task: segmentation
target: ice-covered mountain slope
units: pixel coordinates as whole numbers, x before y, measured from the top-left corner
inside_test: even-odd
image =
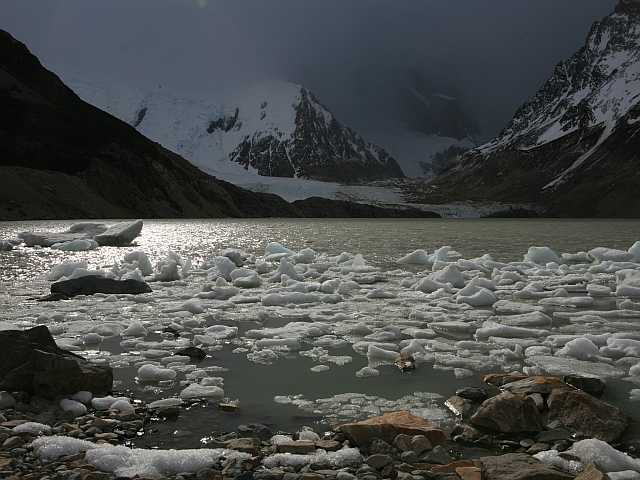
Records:
[[[535,95],[518,110],[510,123],[497,138],[463,156],[457,167],[433,184],[438,190],[460,195],[462,186],[467,196],[513,201],[539,201],[549,205],[551,211],[575,215],[640,216],[640,197],[635,193],[640,185],[638,155],[640,151],[640,108],[640,2],[636,0],[622,0],[612,14],[594,24],[583,47],[569,59],[558,64],[550,78]]]
[[[183,156],[200,168],[219,177],[237,181],[239,177],[247,180],[265,176],[351,182],[402,177],[402,171],[394,159],[383,149],[366,141],[351,129],[343,125],[303,86],[285,82],[266,82],[230,95],[191,97],[172,94],[159,87],[151,91],[145,92],[112,84],[107,85],[67,78],[68,83],[82,98],[132,125],[146,136]]]

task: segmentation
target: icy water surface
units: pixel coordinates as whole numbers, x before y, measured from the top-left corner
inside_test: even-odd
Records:
[[[138,445],[198,446],[211,436],[236,428],[241,423],[260,422],[290,431],[303,425],[321,426],[396,409],[409,409],[446,426],[452,421],[442,402],[460,386],[477,384],[481,371],[517,371],[543,372],[545,368],[572,369],[608,378],[608,398],[623,406],[634,417],[638,416],[638,404],[628,400],[640,378],[629,376],[629,368],[640,362],[640,299],[614,295],[587,295],[587,284],[617,289],[616,270],[640,268],[639,263],[573,258],[561,266],[521,262],[530,245],[548,245],[558,253],[586,251],[599,246],[626,250],[640,238],[639,221],[517,220],[194,220],[186,221],[147,221],[136,246],[127,248],[105,247],[85,253],[21,247],[0,254],[0,322],[24,328],[40,323],[49,325],[61,345],[114,366],[119,389],[148,402],[178,395],[184,387],[203,378],[222,377],[225,398],[240,401],[240,413],[221,413],[213,401],[184,410],[179,421],[156,424],[161,435],[139,439]],[[95,296],[48,304],[35,303],[32,298],[46,293],[50,284],[46,276],[53,266],[66,261],[86,261],[91,269],[115,270],[117,276],[137,266],[122,262],[125,254],[135,250],[145,251],[152,263],[177,261],[182,279],[151,282],[154,293],[134,299],[126,296]],[[257,271],[259,285],[252,288],[224,286],[218,278],[230,275],[213,258],[229,246],[249,253],[245,268]],[[14,238],[22,230],[64,231],[72,222],[0,222],[0,239]],[[461,273],[464,282],[439,292],[421,282],[433,271],[440,272],[451,264]],[[191,342],[203,346],[210,356],[199,364],[174,365],[166,357]],[[278,242],[296,252],[308,247],[314,251],[287,257],[299,281],[282,279],[277,250],[264,251],[269,242]],[[430,252],[449,244],[456,252],[442,253],[436,264],[398,264],[397,259],[419,248]],[[177,371],[174,381],[144,383],[136,382],[137,369],[145,363]],[[402,374],[390,363],[389,352],[409,348],[421,362],[414,373]],[[589,333],[596,352],[562,350],[569,341]],[[469,285],[473,277],[485,277],[495,286],[468,300],[480,287]],[[538,318],[515,316],[527,312],[542,312],[554,320],[548,324]],[[128,335],[122,330],[140,321],[145,332]],[[376,368],[378,376],[364,377],[361,368]],[[179,336],[161,332],[167,325],[179,331]],[[343,252],[363,255],[366,264],[351,255],[337,256]],[[494,301],[510,302],[497,312]],[[573,314],[590,311],[588,318]],[[450,282],[450,272],[439,280]],[[177,254],[167,260],[169,250]]]

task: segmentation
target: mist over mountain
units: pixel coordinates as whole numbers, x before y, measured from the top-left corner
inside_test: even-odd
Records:
[[[497,133],[523,101],[543,83],[556,63],[579,48],[592,21],[612,11],[615,0],[581,0],[579,9],[574,2],[547,0],[528,2],[462,0],[454,3],[442,0],[417,2],[382,0],[364,2],[283,0],[279,2],[210,0],[151,0],[96,2],[77,0],[53,0],[45,2],[26,0],[4,0],[0,5],[3,27],[28,43],[45,64],[59,73],[81,71],[145,88],[159,84],[175,90],[199,92],[235,88],[240,84],[268,80],[294,81],[314,91],[335,114],[364,135],[381,130],[412,128],[420,132],[435,128],[399,94],[408,78],[421,78],[422,88],[431,91],[434,85],[444,85],[442,94],[457,98],[457,106],[483,139]]]

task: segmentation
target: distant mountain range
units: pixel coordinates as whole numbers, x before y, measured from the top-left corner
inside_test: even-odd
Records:
[[[296,84],[284,82],[267,82],[250,87],[221,98],[211,95],[198,97],[178,95],[160,87],[147,92],[114,84],[102,85],[92,82],[69,78],[68,83],[81,98],[130,124],[143,134],[184,157],[205,171],[230,180],[260,176],[297,178],[348,183],[405,177],[397,162],[382,148],[366,141],[358,134],[338,121],[335,117],[308,89]]]
[[[431,198],[532,202],[541,204],[550,215],[595,216],[640,216],[640,68],[640,2],[636,0],[622,0],[611,15],[594,24],[583,47],[570,58],[558,64],[550,78],[535,95],[518,110],[509,125],[495,139],[459,157],[447,173],[435,180],[427,190]]]
[[[37,58],[22,44],[5,31],[0,30],[0,220],[73,218],[270,217],[315,216],[320,208],[316,198],[292,204],[273,194],[251,192],[206,174],[178,155],[146,138],[132,126],[83,101],[54,74],[44,68]],[[418,210],[396,210],[329,200],[321,203],[322,216],[435,216]],[[205,134],[237,129],[239,137],[245,117],[239,112],[234,115],[202,118],[206,126]],[[318,109],[309,114],[305,109],[320,107],[308,96],[295,104],[303,116],[309,115],[326,127],[333,124],[327,112]],[[154,121],[167,121],[165,116],[156,117],[149,103],[136,106],[133,124],[152,126]],[[273,121],[275,125],[264,138],[291,140],[290,134],[299,130],[284,130],[286,123]],[[248,163],[256,168],[270,168],[270,158],[274,169],[281,157],[254,158],[249,154]],[[266,117],[278,119],[277,114],[261,104],[256,107],[265,112],[265,118],[252,120],[266,122]],[[344,148],[356,151],[360,147],[355,136]],[[374,160],[393,167],[393,162],[380,153]],[[366,147],[368,153],[362,153],[362,162],[374,153]],[[337,135],[346,140],[349,132],[341,130]],[[182,118],[173,115],[173,121],[179,124]],[[308,95],[298,88],[300,97]]]

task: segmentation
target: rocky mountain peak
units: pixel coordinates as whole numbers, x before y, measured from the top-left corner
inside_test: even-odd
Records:
[[[620,0],[616,7],[616,12],[619,13],[640,15],[640,0]]]

